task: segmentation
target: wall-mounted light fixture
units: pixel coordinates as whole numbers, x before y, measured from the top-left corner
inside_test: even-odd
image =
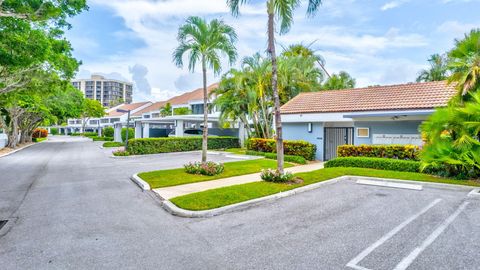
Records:
[[[312,123],[308,123],[307,127],[307,131],[310,133],[312,133],[313,129],[313,127]]]

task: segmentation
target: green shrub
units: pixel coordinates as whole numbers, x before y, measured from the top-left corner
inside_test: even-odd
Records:
[[[267,169],[266,170],[262,170],[261,175],[261,179],[267,182],[285,183],[290,181],[294,178],[293,174],[289,172],[285,172],[284,174],[280,174],[279,170]]]
[[[412,172],[420,172],[420,162],[416,161],[381,158],[359,157],[340,157],[327,161],[324,165],[324,167],[352,167],[367,168],[385,170],[399,171]]]
[[[32,141],[35,142],[41,142],[46,140],[48,139],[44,137],[42,138],[32,138]]]
[[[170,137],[168,138],[152,138],[134,139],[130,139],[128,144],[129,152],[135,155],[151,154],[162,153],[177,152],[201,150],[202,148],[202,137]],[[212,137],[208,139],[208,149],[214,149],[239,148],[239,139],[234,137]]]
[[[93,139],[93,141],[112,141],[115,139],[112,137],[100,137],[97,136],[93,137],[89,137]]]
[[[68,135],[73,136],[80,136],[83,134],[79,133],[71,133]]]
[[[124,146],[124,144],[120,142],[117,142],[110,141],[103,143],[103,147],[109,148],[110,147],[119,147]]]
[[[114,151],[113,154],[115,156],[130,156],[131,154],[130,152],[123,150],[117,150],[119,151]]]
[[[224,165],[220,163],[212,162],[208,162],[204,163],[200,162],[192,162],[185,165],[184,164],[185,171],[186,173],[193,174],[197,174],[209,176],[212,176],[220,174],[224,171]]]
[[[128,128],[128,138],[131,139],[135,138],[135,132],[133,128]],[[126,139],[127,128],[122,128],[121,133],[122,141],[125,141]]]
[[[419,146],[413,145],[353,145],[342,145],[337,148],[338,157],[367,157],[386,158],[406,160],[419,160],[419,156],[420,150]]]
[[[105,137],[114,137],[114,128],[112,127],[106,127],[101,131],[103,131],[102,135]]]
[[[59,132],[58,128],[50,128],[50,133],[53,135],[58,135],[59,133]]]
[[[284,159],[286,162],[290,162],[298,164],[307,164],[307,160],[304,157],[300,156],[284,155]],[[276,153],[269,153],[253,151],[247,150],[246,153],[248,155],[260,156],[264,156],[266,158],[275,160],[278,158],[277,157]]]
[[[98,133],[96,132],[86,132],[82,134],[83,136],[91,138],[94,137],[98,137]]]
[[[301,156],[308,160],[314,160],[316,152],[316,145],[305,141],[295,141],[283,140],[284,148],[284,154],[287,155],[297,156]],[[251,138],[247,141],[246,145],[248,150],[271,153],[276,153],[276,143],[274,139]]]

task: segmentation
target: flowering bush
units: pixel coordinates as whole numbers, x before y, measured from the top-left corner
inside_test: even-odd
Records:
[[[261,175],[262,180],[269,182],[288,182],[292,180],[293,180],[294,177],[292,173],[288,172],[286,172],[283,174],[282,174],[277,170],[268,169],[266,170],[262,170]]]
[[[32,134],[32,138],[46,138],[48,135],[48,131],[45,129],[40,128],[36,128]]]
[[[387,158],[405,160],[419,160],[420,147],[415,145],[342,145],[337,148],[338,157],[364,157]]]
[[[308,160],[314,160],[316,153],[316,145],[305,141],[295,141],[283,140],[284,148],[284,154],[286,155],[301,156]],[[261,152],[274,153],[276,152],[276,141],[273,139],[251,138],[246,142],[246,146],[248,150]]]
[[[184,165],[185,171],[186,173],[193,174],[199,174],[209,176],[217,175],[223,172],[224,170],[224,165],[220,163],[210,162],[203,163],[201,162],[192,162]]]

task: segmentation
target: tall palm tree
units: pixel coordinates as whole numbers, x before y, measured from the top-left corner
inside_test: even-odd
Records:
[[[207,69],[208,68],[213,70],[217,76],[221,71],[221,67],[220,54],[227,55],[230,65],[234,63],[237,57],[237,52],[234,44],[237,39],[236,31],[230,26],[226,24],[221,20],[215,19],[209,22],[199,17],[193,16],[187,19],[185,24],[180,27],[177,38],[179,45],[173,53],[173,61],[178,67],[182,68],[184,64],[183,59],[184,55],[188,52],[188,69],[193,73],[198,62],[200,62],[203,76],[204,121],[202,147],[202,162],[207,162],[208,115]]]
[[[428,61],[430,64],[430,68],[428,69],[421,70],[416,80],[418,82],[422,82],[441,81],[447,79],[448,75],[447,62],[446,56],[438,54],[433,54]]]
[[[462,40],[456,40],[456,47],[448,53],[449,59],[449,69],[453,72],[448,81],[457,83],[459,93],[462,98],[470,92],[480,90],[480,29],[474,29]]]
[[[267,51],[270,56],[272,64],[272,88],[274,100],[275,121],[276,133],[277,167],[277,169],[282,175],[284,172],[284,154],[282,130],[280,110],[280,100],[277,87],[277,59],[275,47],[275,19],[277,18],[280,24],[279,33],[282,34],[288,32],[293,22],[294,11],[300,4],[302,0],[265,0],[267,9],[268,21],[267,27],[268,31],[268,46]],[[226,2],[234,16],[238,16],[240,6],[249,2],[248,0],[227,0]],[[314,15],[322,2],[321,0],[308,0],[307,15]]]

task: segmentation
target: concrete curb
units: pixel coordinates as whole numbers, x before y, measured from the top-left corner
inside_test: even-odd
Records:
[[[399,179],[381,178],[372,177],[354,176],[348,176],[351,178],[355,178],[355,180],[369,180],[380,181],[389,182],[406,183],[420,185],[427,187],[443,189],[455,190],[462,189],[467,190],[471,190],[477,188],[474,186],[461,185],[451,184],[442,183],[426,182],[422,181],[404,180]]]
[[[151,189],[150,185],[138,176],[138,174],[133,174],[130,179],[143,190],[151,190]]]
[[[349,179],[348,175],[340,177],[317,183],[301,187],[284,192],[282,192],[263,197],[218,208],[209,210],[196,211],[186,210],[178,207],[170,201],[166,200],[162,201],[162,207],[168,212],[173,215],[181,217],[196,218],[202,218],[211,217],[219,215],[226,213],[244,210],[252,207],[262,203],[268,202],[275,201],[279,199],[308,191],[318,188],[325,185],[336,183],[339,181]]]
[[[121,156],[114,156],[113,153],[110,157],[110,158],[121,159],[137,158],[152,157],[163,156],[167,154],[175,154],[194,153],[200,153],[202,152],[197,150],[195,151],[189,151],[175,152],[163,153],[151,154],[139,155]],[[109,148],[112,149],[113,151],[113,148]]]
[[[468,197],[472,197],[475,198],[480,199],[480,188],[476,188],[478,189],[473,189],[468,195]]]
[[[21,148],[16,149],[12,151],[2,155],[0,155],[0,158],[13,154],[17,152],[25,149],[34,145],[46,142],[48,141],[48,137],[47,140],[46,140],[39,142],[35,142],[29,145],[25,146]]]
[[[393,179],[356,176],[342,176],[339,177],[305,186],[271,195],[255,199],[210,210],[194,211],[183,209],[177,206],[168,200],[165,200],[158,195],[162,201],[162,207],[171,214],[176,216],[190,218],[206,218],[216,216],[227,213],[245,210],[262,203],[275,201],[279,199],[312,190],[319,188],[325,185],[336,183],[340,181],[351,180],[360,180],[358,179],[389,182],[410,183],[434,188],[472,190],[469,194],[469,197],[473,197],[480,198],[480,189],[471,186],[448,184],[417,181]]]

